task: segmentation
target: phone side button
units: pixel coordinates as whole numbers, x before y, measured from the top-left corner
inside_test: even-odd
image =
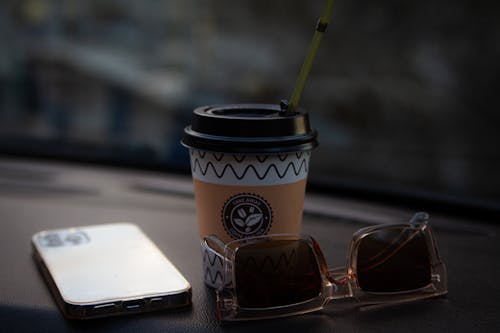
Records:
[[[168,298],[160,297],[155,297],[150,299],[149,300],[149,304],[151,308],[158,308],[165,307],[168,303]]]
[[[119,305],[114,303],[109,303],[105,304],[97,305],[93,307],[86,310],[86,314],[89,316],[100,315],[106,314],[113,313],[117,311],[119,307]]]
[[[122,308],[126,311],[136,311],[140,309],[143,309],[145,305],[145,300],[143,299],[135,299],[137,300],[123,301],[122,304]]]

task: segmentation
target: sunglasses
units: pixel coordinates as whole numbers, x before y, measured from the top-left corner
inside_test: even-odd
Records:
[[[273,318],[305,313],[322,309],[328,301],[352,297],[360,306],[404,302],[447,294],[446,270],[437,250],[437,243],[428,222],[429,216],[425,213],[416,213],[408,224],[379,225],[361,229],[354,234],[349,249],[347,267],[329,270],[319,245],[312,237],[305,235],[288,234],[268,235],[235,240],[225,244],[214,235],[206,237],[201,245],[204,251],[205,283],[217,289],[217,315],[220,320],[244,320]]]

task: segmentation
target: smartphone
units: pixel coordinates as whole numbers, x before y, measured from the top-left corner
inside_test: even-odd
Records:
[[[186,306],[191,303],[191,285],[138,226],[128,223],[110,224],[44,231],[37,233],[32,237],[33,255],[57,303],[66,317],[76,319],[84,319]]]

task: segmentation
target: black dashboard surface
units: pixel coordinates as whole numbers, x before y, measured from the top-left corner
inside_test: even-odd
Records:
[[[498,224],[431,214],[431,223],[436,233],[441,255],[447,266],[449,294],[445,297],[395,306],[359,310],[347,304],[331,304],[325,309],[315,313],[280,319],[222,324],[215,318],[215,294],[203,284],[196,214],[190,178],[165,174],[93,167],[84,165],[5,159],[0,159],[0,202],[1,230],[0,255],[1,260],[0,323],[1,331],[30,332],[74,332],[90,330],[94,332],[222,332],[329,332],[333,331],[386,332],[498,331],[500,327],[498,300],[500,296],[500,273],[499,268],[500,244]],[[33,261],[30,244],[31,235],[42,230],[111,222],[132,222],[138,224],[170,259],[190,282],[193,289],[193,304],[189,308],[83,321],[68,320],[64,318]],[[403,222],[411,216],[412,211],[308,193],[305,206],[303,231],[314,236],[322,246],[328,265],[334,267],[343,265],[352,233],[363,226],[384,222]]]

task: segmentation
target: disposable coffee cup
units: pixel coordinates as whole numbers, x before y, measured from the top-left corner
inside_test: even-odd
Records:
[[[236,104],[238,105],[208,106],[196,108],[193,113],[192,124],[185,128],[182,144],[189,148],[200,238],[214,234],[225,243],[236,239],[271,234],[300,233],[301,229],[304,198],[311,151],[317,144],[316,133],[310,126],[308,113],[300,108],[291,114],[281,112],[279,105],[251,104]]]
[[[317,145],[316,132],[310,127],[308,114],[302,109],[290,115],[282,113],[278,105],[246,104],[201,107],[194,110],[192,124],[185,128],[185,133],[182,143],[190,149],[191,167],[195,191],[200,238],[214,233],[225,242],[240,238],[269,234],[301,232],[302,211],[311,150]]]

